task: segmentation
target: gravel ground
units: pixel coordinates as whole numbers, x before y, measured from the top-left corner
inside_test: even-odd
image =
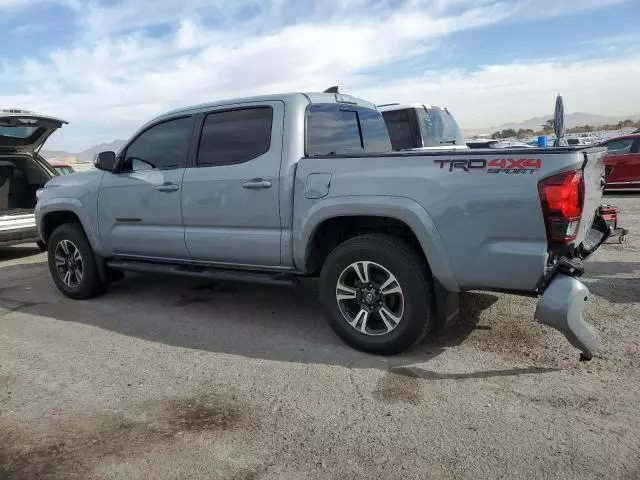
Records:
[[[532,321],[535,299],[484,293],[465,294],[463,318],[407,354],[383,359],[349,349],[334,336],[320,315],[312,284],[293,290],[249,285],[135,276],[113,286],[107,295],[90,301],[69,301],[56,291],[48,275],[43,256],[31,245],[0,250],[0,479],[248,479],[603,478],[640,478],[640,236],[640,196],[617,196],[606,199],[624,209],[623,223],[633,231],[625,245],[604,245],[589,262],[585,279],[592,293],[586,314],[603,339],[601,352],[593,361],[584,363],[559,333]]]

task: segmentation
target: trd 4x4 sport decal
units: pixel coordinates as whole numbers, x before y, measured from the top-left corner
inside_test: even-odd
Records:
[[[489,160],[481,159],[441,160],[434,160],[435,163],[440,165],[440,169],[446,169],[451,172],[461,170],[466,172],[480,170],[493,174],[505,173],[506,174],[532,174],[541,168],[542,164],[541,159],[522,159],[507,158],[503,159],[497,159]]]

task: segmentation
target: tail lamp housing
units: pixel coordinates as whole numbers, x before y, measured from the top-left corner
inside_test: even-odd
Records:
[[[549,243],[569,244],[576,239],[579,229],[584,206],[584,179],[582,170],[573,170],[548,177],[540,180],[538,184],[539,195],[546,229],[547,239]]]

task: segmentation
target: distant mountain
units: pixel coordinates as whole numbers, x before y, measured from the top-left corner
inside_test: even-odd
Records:
[[[565,128],[587,125],[596,126],[608,124],[613,124],[628,119],[635,121],[640,121],[640,114],[624,116],[608,116],[578,112],[565,115]],[[481,134],[489,134],[506,129],[512,129],[516,130],[523,129],[531,129],[535,131],[540,130],[547,120],[554,118],[552,114],[542,117],[535,117],[519,123],[508,123],[498,126],[488,128],[470,129],[463,129],[464,135]]]
[[[113,151],[117,152],[125,144],[125,140],[115,140],[108,143],[103,143],[89,148],[78,153],[70,153],[65,151],[55,150],[42,150],[41,155],[47,159],[66,158],[66,159],[75,158],[76,163],[93,162],[96,154],[103,151]]]

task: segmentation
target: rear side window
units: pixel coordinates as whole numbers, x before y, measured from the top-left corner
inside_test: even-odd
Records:
[[[129,170],[164,169],[185,168],[188,142],[192,129],[192,117],[186,117],[168,121],[152,126],[137,137],[127,148],[124,169]]]
[[[415,147],[414,140],[412,134],[412,129],[408,111],[406,110],[401,110],[387,111],[382,113],[388,130],[393,150],[411,149]]]
[[[346,106],[339,104],[313,104],[307,108],[306,127],[306,148],[308,156],[344,155],[363,153],[380,153],[390,151],[391,147],[382,115],[375,110],[354,106]]]
[[[273,113],[272,107],[257,107],[212,113],[205,118],[199,145],[197,160],[197,165],[217,166],[243,163],[258,157],[270,150]]]

